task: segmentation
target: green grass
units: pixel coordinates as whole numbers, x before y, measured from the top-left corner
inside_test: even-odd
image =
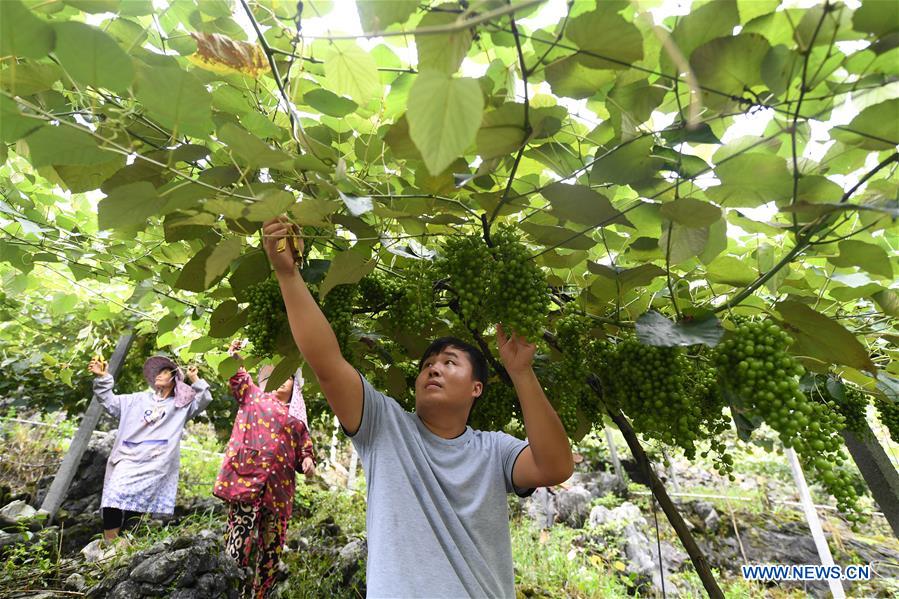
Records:
[[[537,596],[583,598],[590,597],[616,598],[629,596],[627,581],[616,573],[616,561],[621,569],[624,564],[608,551],[603,554],[588,549],[575,547],[572,541],[584,532],[557,526],[547,531],[542,531],[526,518],[512,521],[511,529],[513,558],[516,575],[516,586],[519,597]]]

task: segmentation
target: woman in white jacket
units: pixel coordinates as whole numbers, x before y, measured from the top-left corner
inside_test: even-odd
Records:
[[[88,368],[96,377],[93,384],[94,394],[108,412],[119,419],[118,433],[107,463],[101,506],[105,540],[113,540],[130,519],[145,513],[173,514],[180,466],[180,440],[187,420],[201,413],[212,400],[208,383],[199,378],[195,365],[188,368],[187,378],[191,385],[185,383],[180,368],[171,360],[163,356],[153,356],[145,362],[143,373],[151,389],[136,393],[118,395],[113,392],[114,381],[103,362],[92,360]]]

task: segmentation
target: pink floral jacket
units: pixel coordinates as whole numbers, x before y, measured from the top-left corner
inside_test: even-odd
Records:
[[[242,366],[229,382],[232,392],[240,406],[235,420],[223,463],[215,484],[213,495],[229,502],[254,503],[261,501],[263,507],[278,515],[289,517],[292,511],[295,488],[295,473],[302,470],[302,461],[307,457],[314,458],[312,440],[303,422],[289,415],[287,405],[279,400],[274,393],[266,393],[255,385],[250,375]]]

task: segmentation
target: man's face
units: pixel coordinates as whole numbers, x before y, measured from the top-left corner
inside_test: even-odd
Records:
[[[431,356],[424,360],[415,384],[416,408],[418,412],[435,408],[454,408],[467,413],[474,398],[481,394],[483,384],[473,378],[472,366],[466,353],[449,345],[439,353]]]

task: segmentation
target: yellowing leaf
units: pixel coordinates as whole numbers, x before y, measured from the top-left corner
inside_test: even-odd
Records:
[[[197,44],[197,52],[187,57],[190,62],[204,69],[223,74],[242,74],[256,78],[270,70],[269,62],[262,48],[257,45],[246,42],[234,40],[223,35],[214,33],[190,33]]]

